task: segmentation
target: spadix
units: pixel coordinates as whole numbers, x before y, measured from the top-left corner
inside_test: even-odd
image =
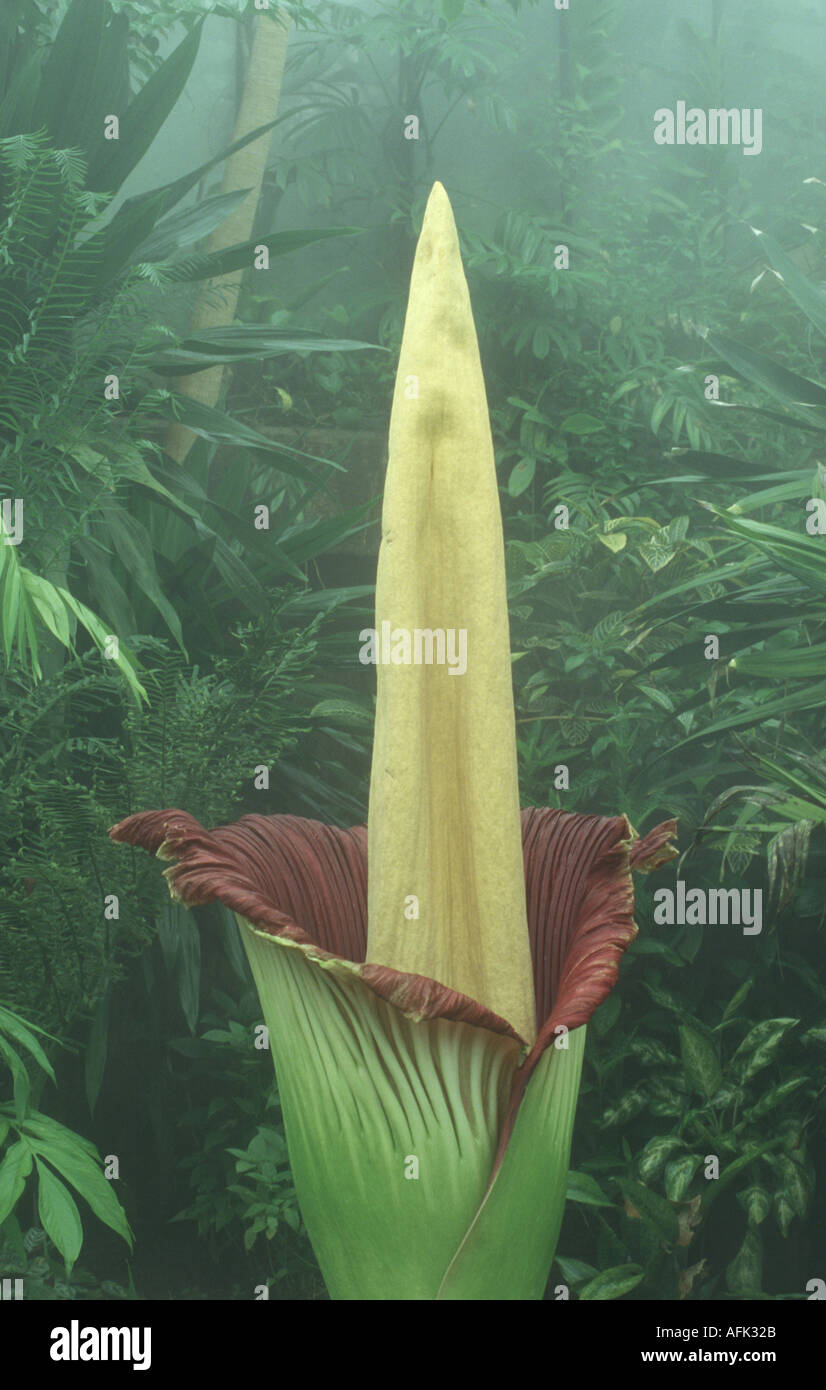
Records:
[[[466,671],[457,678],[435,663],[379,665],[368,823],[368,961],[431,977],[485,1004],[531,1043],[537,1032],[525,898],[502,526],[487,404],[472,313],[451,208],[441,183],[430,194],[414,263],[391,418],[376,596],[376,628],[466,630]],[[418,904],[418,918],[405,918],[405,902],[412,896]]]

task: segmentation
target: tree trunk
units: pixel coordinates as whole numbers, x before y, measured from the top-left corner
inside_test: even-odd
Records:
[[[290,21],[287,15],[278,11],[274,18],[264,14],[257,17],[251,54],[233,136],[233,142],[273,119],[277,111],[284,68]],[[268,132],[230,157],[226,164],[221,192],[226,193],[249,187],[249,197],[212,233],[207,250],[216,252],[250,239],[264,176],[272,132]],[[229,325],[234,321],[243,271],[238,271],[208,281],[200,291],[191,323],[192,333]],[[219,398],[225,368],[217,366],[182,378],[178,391],[205,405],[214,406]],[[169,427],[165,443],[166,450],[178,463],[184,460],[196,437],[189,429],[176,422]]]

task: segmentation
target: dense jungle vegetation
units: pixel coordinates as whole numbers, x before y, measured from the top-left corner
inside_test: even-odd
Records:
[[[661,1300],[806,1297],[824,1227],[826,778],[822,711],[826,694],[826,306],[818,83],[781,51],[763,59],[762,105],[779,104],[779,144],[762,161],[708,147],[656,150],[647,124],[629,117],[618,45],[628,3],[588,0],[564,15],[548,0],[284,4],[291,23],[280,108],[259,106],[247,130],[274,136],[247,234],[223,236],[248,190],[222,182],[225,166],[254,142],[234,128],[207,161],[167,160],[166,122],[192,89],[190,76],[210,25],[221,25],[240,109],[259,15],[244,4],[5,0],[0,26],[0,588],[0,1271],[26,1274],[27,1296],[47,1299],[246,1298],[262,1283],[280,1300],[327,1297],[295,1201],[270,1055],[249,1045],[260,1010],[231,914],[213,904],[188,913],[170,901],[156,863],[108,841],[109,826],[143,807],[185,807],[210,826],[255,810],[358,825],[366,816],[375,674],[357,663],[358,631],[371,623],[384,443],[413,251],[431,182],[443,179],[456,211],[488,391],[505,525],[522,804],[627,815],[637,831],[679,817],[678,877],[694,885],[763,891],[762,932],[657,923],[653,892],[674,882],[674,866],[637,883],[638,936],[589,1030],[564,1226],[547,1295]],[[717,0],[669,31],[682,66],[668,89],[714,105],[750,15]],[[543,80],[522,99],[518,81],[537,22],[549,33]],[[225,322],[215,278],[237,275],[264,245],[270,268],[246,273]],[[204,368],[217,369],[221,396],[199,397],[185,385]],[[419,140],[397,138],[408,112],[420,113]],[[14,537],[14,499],[24,500],[22,539]],[[120,139],[104,137],[109,114],[120,113]],[[706,1181],[707,1154],[719,1155],[721,1177]]]

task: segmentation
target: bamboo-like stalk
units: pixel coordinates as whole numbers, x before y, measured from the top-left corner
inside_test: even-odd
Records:
[[[233,142],[274,118],[278,107],[290,27],[290,17],[280,10],[274,15],[262,14],[257,17],[251,54],[233,136]],[[268,132],[227,159],[221,192],[227,193],[249,188],[249,195],[213,233],[208,244],[208,252],[217,252],[250,239],[264,176],[272,133]],[[235,315],[243,271],[237,271],[208,281],[201,289],[191,323],[192,333],[232,324]],[[214,406],[220,396],[224,367],[218,366],[181,378],[178,392],[208,406]],[[184,460],[196,437],[192,430],[175,421],[167,431],[165,449],[178,463]]]

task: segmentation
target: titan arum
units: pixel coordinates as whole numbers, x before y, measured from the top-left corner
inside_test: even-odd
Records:
[[[492,443],[475,330],[449,200],[438,182],[430,195],[415,259],[392,414],[376,600],[376,629],[389,622],[395,659],[379,667],[368,826],[345,830],[286,815],[250,816],[210,832],[180,809],[131,815],[110,834],[177,862],[166,873],[173,896],[190,905],[218,899],[235,912],[268,1025],[293,1173],[303,1216],[331,1296],[336,1299],[541,1299],[560,1227],[587,1020],[616,980],[618,958],[635,933],[631,868],[652,869],[672,856],[673,821],[638,839],[626,820],[519,807],[503,542]],[[461,675],[441,663],[403,664],[404,635],[417,631],[466,630],[467,668]]]

